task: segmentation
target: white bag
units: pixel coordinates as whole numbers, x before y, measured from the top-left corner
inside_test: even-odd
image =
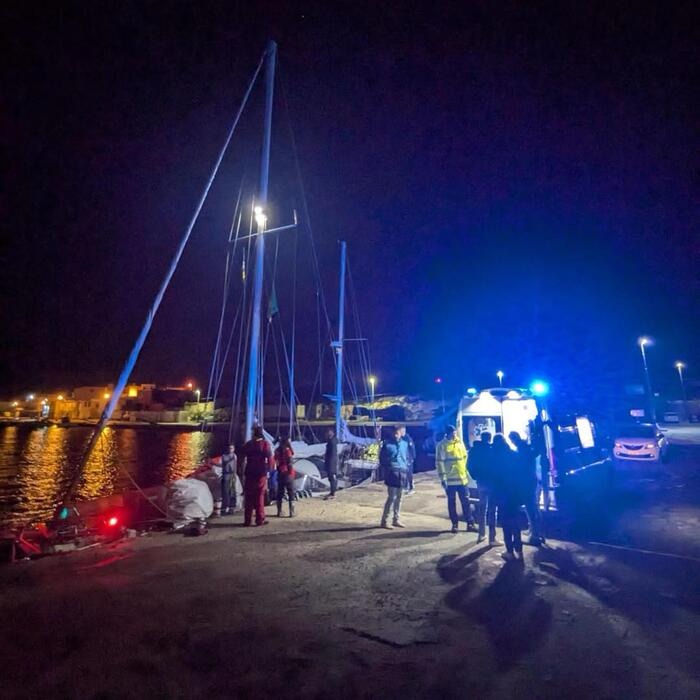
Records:
[[[175,528],[180,528],[196,520],[204,520],[212,514],[214,506],[211,490],[206,482],[196,479],[186,478],[169,483],[167,498],[167,508],[168,518],[173,521]]]

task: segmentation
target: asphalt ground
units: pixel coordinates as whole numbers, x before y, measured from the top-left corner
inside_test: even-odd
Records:
[[[239,515],[212,522],[208,536],[196,538],[160,534],[76,553],[7,566],[0,570],[0,656],[3,660],[2,698],[240,698],[269,696],[315,698],[631,697],[700,698],[700,559],[697,540],[700,511],[700,446],[675,444],[668,464],[655,469],[619,469],[611,492],[586,503],[579,514],[563,513],[548,520],[548,544],[542,548],[526,547],[525,565],[503,563],[499,550],[477,545],[473,533],[450,534],[444,495],[432,472],[419,475],[416,495],[405,499],[404,530],[385,531],[377,528],[385,490],[379,485],[343,491],[335,502],[301,501],[296,519],[271,517],[268,527],[242,528]]]

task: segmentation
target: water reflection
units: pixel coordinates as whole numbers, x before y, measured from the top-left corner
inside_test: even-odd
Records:
[[[66,428],[54,426],[41,428],[1,426],[0,431],[0,524],[39,522],[50,516],[64,495],[72,478],[79,466],[81,455],[91,435],[91,428]],[[122,429],[107,428],[100,439],[80,479],[77,494],[79,500],[94,498],[133,488],[132,478],[142,487],[163,484],[188,474],[208,456],[221,453],[225,445],[227,431],[208,432],[126,428]]]
[[[20,450],[15,493],[19,500],[16,510],[22,519],[44,519],[50,516],[67,483],[70,469],[67,446],[68,437],[67,432],[54,426],[33,430],[29,433]]]
[[[210,454],[208,450],[212,442],[213,433],[196,432],[181,433],[174,437],[170,445],[168,479],[169,481],[183,478],[204,460]]]
[[[119,457],[116,447],[115,430],[108,427],[103,430],[98,440],[85,467],[77,492],[78,500],[90,499],[114,493],[119,471]]]

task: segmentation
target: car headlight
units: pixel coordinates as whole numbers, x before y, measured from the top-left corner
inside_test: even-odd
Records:
[[[658,447],[658,445],[654,443],[650,443],[645,445],[645,447],[648,449],[652,449]]]

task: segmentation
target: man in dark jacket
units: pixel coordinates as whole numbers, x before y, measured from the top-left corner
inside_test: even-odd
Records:
[[[519,465],[517,453],[511,448],[503,435],[499,433],[494,438],[491,454],[496,474],[495,492],[498,504],[506,550],[501,556],[508,561],[518,559],[522,562],[522,546],[519,514],[526,495],[527,481]]]
[[[338,441],[333,429],[329,428],[327,432],[327,439],[324,458],[324,468],[328,476],[330,487],[330,494],[326,496],[326,500],[334,499],[337,488],[338,460]]]
[[[496,538],[496,503],[493,493],[495,475],[493,462],[491,458],[491,432],[483,431],[480,436],[480,440],[476,441],[469,452],[469,468],[471,476],[477,481],[479,501],[478,518],[478,543],[484,542],[486,535],[486,525],[488,521],[489,533],[489,546],[500,546],[500,542]]]
[[[400,513],[403,491],[407,484],[408,461],[408,447],[406,441],[402,439],[401,428],[396,428],[391,439],[385,441],[380,452],[380,462],[383,468],[385,476],[385,483],[387,487],[387,496],[381,521],[381,527],[388,529],[395,527],[401,528],[405,527],[400,520]],[[391,527],[388,523],[388,517],[393,506],[393,521]]]
[[[522,479],[524,498],[524,504],[530,526],[529,543],[538,547],[544,540],[542,535],[541,516],[538,499],[538,486],[536,462],[536,455],[534,450],[516,431],[509,433],[509,438],[516,450],[518,468],[522,475]]]
[[[267,524],[265,516],[264,494],[266,486],[268,469],[274,464],[272,449],[270,443],[264,439],[263,430],[259,425],[253,429],[253,438],[244,445],[243,452],[244,487],[244,525],[250,527],[251,523],[253,510],[255,510],[256,522],[258,526]]]

